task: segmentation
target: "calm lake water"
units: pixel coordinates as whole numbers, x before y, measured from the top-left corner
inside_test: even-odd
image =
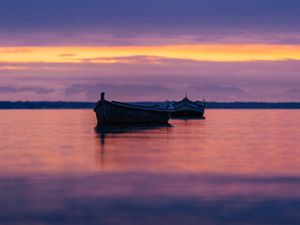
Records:
[[[172,126],[125,129],[116,129],[110,132],[103,132],[94,129],[96,122],[94,114],[91,110],[1,110],[0,118],[0,224],[21,224],[30,225],[53,224],[107,224],[112,225],[157,224],[252,224],[300,224],[300,110],[207,110],[206,120],[170,120]]]

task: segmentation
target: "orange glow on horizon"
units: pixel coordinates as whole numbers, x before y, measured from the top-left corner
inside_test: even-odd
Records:
[[[155,57],[175,59],[202,61],[229,62],[234,62],[257,61],[264,60],[268,61],[293,60],[300,60],[300,46],[280,45],[235,45],[218,44],[214,45],[179,45],[157,46],[89,46],[91,47],[75,46],[45,47],[0,47],[0,62],[5,63],[37,63],[41,62],[48,63],[80,63],[84,62],[97,63],[108,63],[129,62],[131,61],[125,58],[140,56],[149,57]]]

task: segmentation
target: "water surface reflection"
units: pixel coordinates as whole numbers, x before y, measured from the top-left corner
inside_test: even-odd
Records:
[[[299,224],[300,194],[300,177],[261,177],[198,175],[161,174],[147,173],[104,173],[84,176],[44,176],[0,178],[0,224],[7,224],[32,224],[173,224],[289,224]]]
[[[134,125],[106,125],[96,126],[94,129],[97,136],[95,137],[99,138],[100,142],[100,147],[99,151],[100,163],[101,168],[104,168],[105,160],[105,155],[104,157],[105,151],[105,139],[108,138],[114,137],[114,135],[119,134],[136,133],[142,133],[146,131],[161,130],[168,132],[172,128],[172,124],[158,125],[145,125],[138,124]]]
[[[207,120],[171,120],[172,127],[156,127],[107,130],[92,130],[96,121],[93,113],[89,110],[13,110],[0,111],[0,141],[0,224],[22,224],[31,225],[50,224],[146,224],[284,224],[300,224],[300,165],[299,150],[300,123],[298,110],[207,110]]]

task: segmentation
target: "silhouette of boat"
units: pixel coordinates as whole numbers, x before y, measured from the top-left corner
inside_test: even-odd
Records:
[[[172,104],[174,108],[173,110],[172,117],[177,118],[186,118],[190,117],[197,118],[204,118],[205,106],[205,101],[192,101],[187,98],[187,96],[180,101],[176,102]]]
[[[120,102],[113,101],[109,101],[105,100],[105,94],[104,91],[101,95],[101,100],[96,103],[94,110],[96,114],[97,120],[98,125],[105,124],[167,124],[171,116],[172,112],[172,106],[170,105],[165,108],[159,107],[154,107],[139,105]]]

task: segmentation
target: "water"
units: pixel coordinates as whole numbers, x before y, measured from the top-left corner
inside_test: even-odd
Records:
[[[300,224],[300,129],[299,110],[207,110],[206,120],[170,120],[172,126],[114,130],[114,132],[104,133],[94,129],[96,121],[92,110],[2,110],[0,114],[0,224],[24,224],[28,225],[57,224],[184,224]]]

